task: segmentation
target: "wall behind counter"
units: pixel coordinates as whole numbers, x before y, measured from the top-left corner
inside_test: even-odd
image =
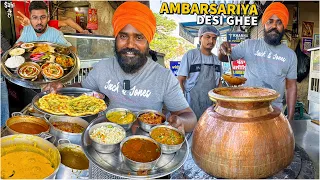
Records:
[[[94,34],[99,35],[109,36],[113,36],[112,19],[115,10],[112,7],[109,3],[110,2],[102,1],[90,1],[89,4],[89,8],[91,8],[97,9],[98,17],[98,29],[93,31]],[[63,8],[65,9],[60,9],[58,12],[58,18],[61,19],[64,17],[68,17],[76,21],[76,13],[74,9],[75,8]],[[69,27],[62,27],[60,30],[65,33],[74,33],[77,32],[73,29]],[[88,8],[79,8],[79,12],[83,12],[87,19],[88,14],[87,10]]]

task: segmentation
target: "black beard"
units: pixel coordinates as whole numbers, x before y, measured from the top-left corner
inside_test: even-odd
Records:
[[[38,29],[34,28],[35,32],[37,33],[41,33],[45,32],[46,28],[40,29]]]
[[[280,45],[281,43],[282,38],[285,32],[284,30],[281,32],[280,32],[275,28],[272,29],[268,31],[267,32],[264,28],[264,40],[267,44],[275,46]],[[277,34],[269,34],[273,31],[277,32],[275,33]]]
[[[147,60],[147,55],[142,53],[138,50],[133,48],[126,48],[119,51],[117,48],[117,46],[115,43],[115,53],[117,57],[118,62],[123,71],[126,73],[132,74],[138,71],[142,67],[146,64]],[[137,56],[133,57],[127,57],[124,55],[128,52],[131,52],[135,54]]]

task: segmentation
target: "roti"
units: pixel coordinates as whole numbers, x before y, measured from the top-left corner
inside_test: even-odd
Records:
[[[105,110],[107,107],[104,101],[101,99],[91,96],[85,95],[81,95],[81,96],[74,98],[68,102],[67,114],[71,116],[75,116],[92,115],[99,113],[101,111]]]
[[[46,95],[39,99],[39,108],[41,108],[43,110],[56,115],[62,115],[66,114],[68,106],[67,105],[68,103],[73,97],[57,94],[49,93],[51,94]]]
[[[45,111],[55,115],[63,115],[76,116],[93,115],[98,113],[101,111],[106,109],[107,107],[104,101],[101,99],[91,96],[86,95],[82,95],[78,97],[67,96],[58,94],[48,94],[39,99],[38,104],[39,108]]]

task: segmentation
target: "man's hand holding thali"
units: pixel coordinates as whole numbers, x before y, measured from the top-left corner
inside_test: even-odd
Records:
[[[62,83],[58,82],[54,82],[50,83],[46,85],[42,88],[41,87],[42,91],[49,91],[51,93],[56,93],[57,91],[58,90],[64,87],[64,85]]]
[[[168,121],[170,125],[178,129],[182,132],[185,133],[184,129],[184,125],[183,124],[181,119],[180,121],[180,117],[177,115],[172,115],[168,118],[167,122]]]

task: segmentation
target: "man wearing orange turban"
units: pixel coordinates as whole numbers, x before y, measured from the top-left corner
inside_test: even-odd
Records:
[[[231,53],[231,58],[235,60],[242,58],[246,60],[246,65],[245,76],[247,80],[243,86],[263,87],[276,90],[281,95],[272,104],[280,110],[284,110],[283,106],[284,104],[284,95],[286,92],[286,100],[288,116],[287,116],[289,120],[293,120],[297,95],[297,88],[296,84],[297,74],[297,58],[295,53],[284,44],[280,44],[288,24],[289,14],[288,10],[285,5],[279,2],[273,2],[265,10],[262,17],[262,23],[264,26],[264,38],[253,40],[247,40],[232,48],[228,42],[221,44],[218,57],[221,61],[227,62],[228,60],[226,53]]]
[[[281,21],[285,29],[287,27],[289,18],[289,12],[285,5],[279,2],[275,2],[275,3],[270,4],[265,10],[262,17],[262,24],[266,24],[269,19],[274,15],[276,15]]]
[[[126,2],[119,6],[115,12],[112,20],[112,24],[114,29],[114,36],[116,37],[122,28],[123,28],[127,25],[130,24],[143,34],[149,43],[150,43],[153,38],[154,35],[156,30],[156,20],[151,10],[145,5],[141,3],[137,2]]]
[[[156,20],[151,10],[143,4],[138,2],[125,2],[116,9],[112,21],[115,37],[115,52],[116,56],[102,60],[95,65],[88,75],[78,86],[104,93],[110,100],[109,109],[118,108],[125,108],[135,112],[147,109],[151,109],[161,112],[164,104],[171,114],[167,120],[171,125],[183,131],[191,132],[195,126],[197,121],[194,112],[190,108],[183,94],[177,79],[170,70],[165,68],[148,57],[149,45],[155,33],[156,27]],[[61,83],[51,83],[44,88],[44,90],[54,91],[62,87]]]

